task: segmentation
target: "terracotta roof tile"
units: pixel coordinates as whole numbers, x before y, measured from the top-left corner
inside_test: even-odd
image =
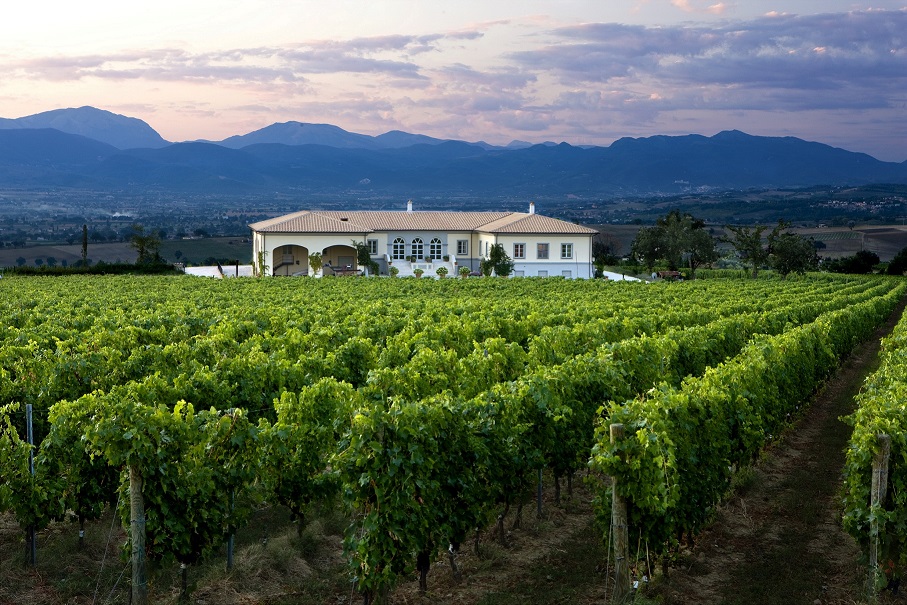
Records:
[[[255,231],[265,233],[365,233],[377,231],[480,231],[492,233],[594,234],[595,230],[552,218],[534,214],[506,212],[400,211],[302,211],[258,222],[248,226]]]

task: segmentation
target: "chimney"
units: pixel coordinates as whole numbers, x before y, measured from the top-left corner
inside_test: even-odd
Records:
[[[529,214],[531,215],[535,214],[535,202],[530,202],[529,207]]]
[[[407,205],[407,211],[408,213],[412,213],[413,211],[413,204],[412,200],[408,200]]]

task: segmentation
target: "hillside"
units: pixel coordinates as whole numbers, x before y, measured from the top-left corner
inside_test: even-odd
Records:
[[[92,187],[102,190],[239,193],[341,194],[351,196],[393,195],[503,196],[593,199],[635,196],[660,196],[688,192],[897,183],[907,183],[907,163],[882,162],[868,155],[790,137],[763,137],[730,130],[710,137],[695,135],[619,139],[608,147],[577,147],[565,143],[524,146],[518,143],[505,148],[394,131],[376,137],[348,132],[334,125],[286,122],[220,141],[168,144],[144,122],[89,107],[0,121],[0,187]],[[53,129],[58,133],[52,137],[44,130]]]

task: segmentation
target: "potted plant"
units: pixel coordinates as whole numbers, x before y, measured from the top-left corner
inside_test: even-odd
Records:
[[[465,266],[461,266],[458,271],[459,275],[463,278],[465,278],[469,276],[470,270],[469,268]]]
[[[433,259],[431,256],[426,256],[425,258],[424,256],[424,261],[427,263],[431,263]]]
[[[443,255],[442,260],[445,262],[449,262],[450,258],[450,256],[448,255]]]
[[[416,277],[420,279],[424,272],[424,270],[420,268],[416,268],[413,272]]]
[[[392,266],[390,266],[388,270],[389,275],[392,277],[396,277],[399,273],[399,268]]]
[[[444,266],[441,266],[436,269],[436,273],[439,277],[443,279],[448,273],[448,268]]]
[[[414,256],[408,256],[407,259],[408,262],[412,263],[416,262],[416,257]]]
[[[309,265],[312,271],[311,276],[313,277],[317,277],[319,272],[322,268],[322,254],[315,252],[308,254],[308,259]]]

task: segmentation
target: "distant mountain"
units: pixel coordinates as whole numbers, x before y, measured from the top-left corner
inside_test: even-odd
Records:
[[[244,135],[231,136],[218,144],[234,149],[238,149],[257,144],[310,145],[320,145],[344,149],[391,149],[407,147],[419,144],[439,144],[445,141],[422,135],[416,135],[394,130],[376,137],[349,132],[336,126],[325,124],[312,124],[293,121],[282,123],[277,123]]]
[[[86,106],[87,107],[54,110],[14,119],[0,118],[0,129],[35,129],[52,128],[65,133],[80,135],[106,143],[118,149],[147,148],[160,148],[170,144],[145,122],[141,120]]]
[[[507,196],[598,197],[662,195],[690,191],[883,183],[907,184],[907,163],[883,162],[869,156],[791,137],[759,137],[732,130],[709,137],[697,135],[619,139],[609,147],[584,148],[565,144],[542,144],[508,149],[393,132],[377,137],[354,134],[333,126],[289,122],[232,139],[240,148],[201,141],[122,150],[96,140],[51,129],[0,130],[0,187],[81,187],[101,190],[276,194],[350,194],[369,197],[427,194],[441,196]],[[320,144],[288,144],[273,141],[319,140]]]

